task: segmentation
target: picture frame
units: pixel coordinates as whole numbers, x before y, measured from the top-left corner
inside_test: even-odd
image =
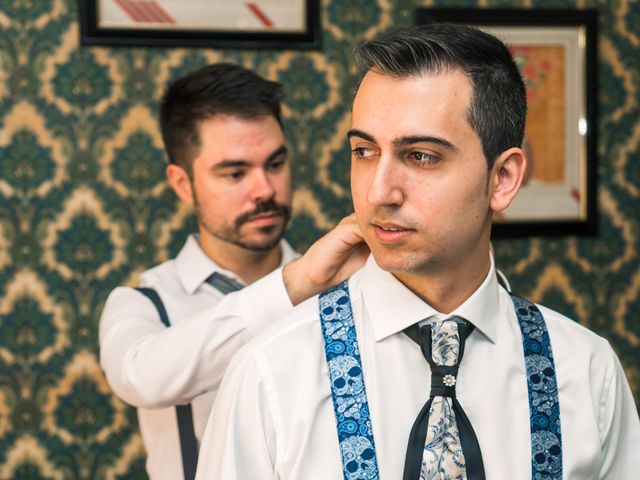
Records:
[[[238,2],[230,2],[226,0],[79,0],[80,32],[81,44],[86,46],[169,47],[198,47],[248,49],[287,49],[304,50],[319,49],[321,45],[320,0],[257,0]]]
[[[449,22],[472,25],[495,34],[509,46],[521,70],[527,91],[528,105],[527,124],[523,146],[529,163],[522,188],[510,206],[499,216],[494,215],[493,234],[494,238],[554,235],[591,235],[597,232],[596,158],[597,150],[597,10],[420,8],[416,12],[416,23]]]

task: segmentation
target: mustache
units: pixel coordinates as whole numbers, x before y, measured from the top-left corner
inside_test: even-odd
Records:
[[[255,209],[249,212],[242,214],[236,218],[235,223],[236,228],[238,228],[243,224],[249,221],[255,216],[270,213],[284,216],[285,222],[289,220],[291,213],[290,206],[279,204],[273,199],[267,199],[269,200],[262,201],[257,204]]]

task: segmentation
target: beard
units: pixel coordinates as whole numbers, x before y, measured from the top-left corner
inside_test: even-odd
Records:
[[[207,222],[202,210],[196,194],[195,197],[194,208],[198,224],[214,237],[252,252],[265,252],[270,250],[277,246],[283,238],[285,230],[291,215],[291,208],[287,205],[277,203],[273,198],[269,199],[265,201],[259,202],[254,210],[239,215],[231,224],[219,225],[213,225]],[[266,214],[273,214],[281,216],[282,220],[280,224],[262,227],[258,229],[262,234],[260,239],[252,240],[242,233],[242,227],[256,216]]]

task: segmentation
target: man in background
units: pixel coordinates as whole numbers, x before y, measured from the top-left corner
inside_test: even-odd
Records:
[[[119,287],[110,294],[100,320],[100,359],[110,386],[121,399],[137,408],[142,437],[148,454],[147,470],[151,479],[190,479],[194,477],[198,444],[228,360],[245,342],[299,302],[346,277],[365,261],[367,251],[359,247],[361,240],[354,220],[348,217],[303,256],[291,263],[298,256],[283,238],[291,209],[291,172],[280,114],[281,86],[235,64],[212,64],[170,83],[160,102],[160,125],[169,163],[166,170],[168,181],[180,200],[194,208],[199,231],[189,237],[177,257],[142,273],[140,289]]]

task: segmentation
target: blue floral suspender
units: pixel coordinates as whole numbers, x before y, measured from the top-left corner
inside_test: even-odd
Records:
[[[544,319],[538,308],[533,303],[510,293],[514,306],[522,335],[526,367],[529,406],[532,453],[532,480],[562,480],[562,445],[558,391],[555,367],[550,340]]]
[[[320,294],[319,300],[320,317],[330,381],[345,480],[370,480],[379,478],[379,474],[362,366],[347,284],[346,281]],[[543,316],[533,303],[511,294],[523,339],[529,403],[532,452],[532,480],[562,480],[562,448],[558,394],[554,363],[549,336]]]
[[[345,282],[322,293],[319,298],[321,323],[332,393],[345,480],[367,480],[378,479],[378,467],[361,362],[347,284]]]

